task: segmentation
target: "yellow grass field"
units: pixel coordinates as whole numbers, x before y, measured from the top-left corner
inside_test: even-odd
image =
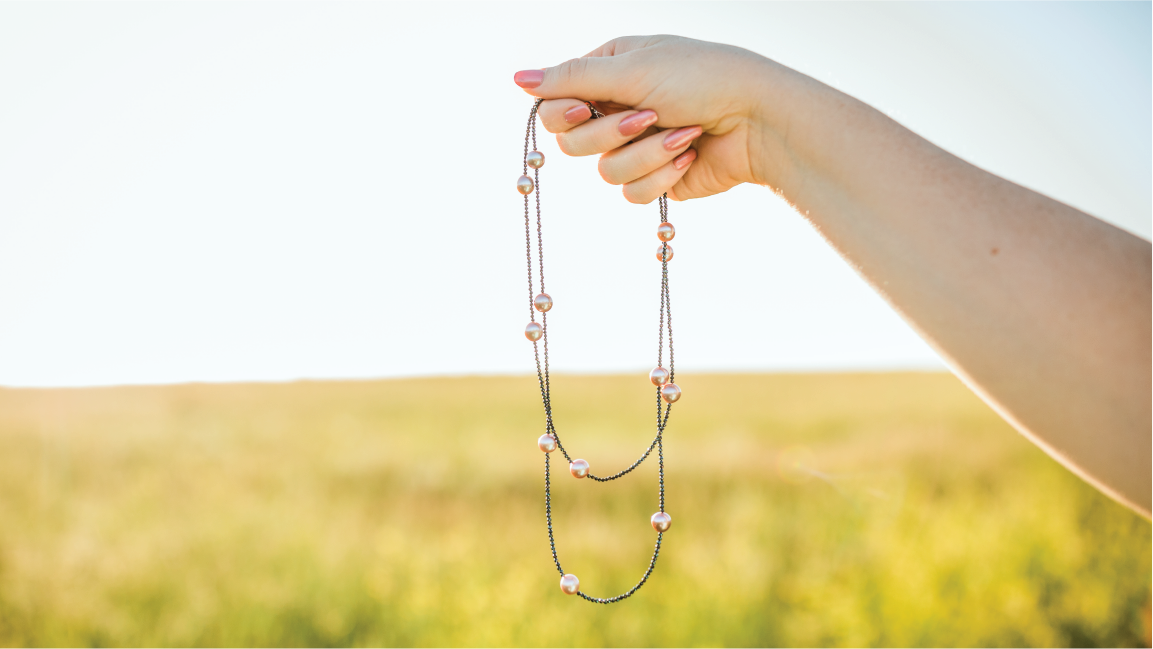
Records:
[[[0,390],[0,645],[502,645],[645,646],[654,645],[1137,646],[1149,643],[1151,524],[1099,494],[1027,443],[949,374],[901,374],[681,375],[684,397],[675,407],[666,439],[668,510],[675,519],[651,581],[630,600],[606,607],[563,595],[549,555],[543,511],[543,457],[534,444],[544,424],[534,376],[56,390]],[[561,561],[592,595],[617,594],[640,578],[656,537],[647,520],[656,509],[656,464],[650,461],[632,475],[609,485],[573,479],[555,463],[554,513]],[[652,389],[641,376],[563,376],[553,379],[558,428],[567,446],[601,473],[623,467],[642,451],[654,432]]]

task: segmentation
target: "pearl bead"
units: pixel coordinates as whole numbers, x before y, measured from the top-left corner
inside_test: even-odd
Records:
[[[535,169],[539,169],[544,166],[545,160],[544,156],[540,151],[533,150],[528,153],[526,157],[526,162],[529,167]]]
[[[666,222],[659,225],[657,229],[657,236],[660,241],[665,242],[671,241],[675,235],[675,229],[672,224]]]
[[[539,323],[533,322],[529,322],[525,329],[525,337],[529,340],[534,342],[540,339],[543,334],[543,328]]]
[[[671,516],[664,512],[658,512],[653,514],[650,520],[652,527],[657,531],[662,533],[668,531],[671,526]]]
[[[668,403],[674,403],[681,397],[681,389],[675,383],[667,383],[660,389],[661,397]]]
[[[579,580],[574,574],[565,574],[560,581],[560,589],[566,594],[572,595],[577,593],[579,589]]]
[[[534,184],[532,179],[526,175],[522,175],[517,182],[517,190],[522,194],[526,195],[532,192],[534,188]]]
[[[546,433],[538,438],[538,448],[543,452],[550,453],[557,449],[557,441],[553,435]]]
[[[582,459],[575,459],[570,464],[570,472],[574,477],[579,479],[587,476],[589,471],[589,463]]]
[[[552,308],[553,302],[551,298],[548,294],[543,293],[538,295],[534,299],[534,307],[541,312],[547,312]]]
[[[660,261],[665,262],[670,261],[673,257],[673,248],[667,244],[663,244],[656,250],[656,258]]]
[[[665,384],[669,379],[670,372],[662,367],[655,367],[650,373],[649,377],[652,384],[658,387]]]

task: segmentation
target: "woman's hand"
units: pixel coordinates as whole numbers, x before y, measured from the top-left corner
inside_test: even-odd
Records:
[[[768,185],[777,168],[762,161],[781,158],[777,154],[766,156],[766,140],[773,141],[770,115],[763,111],[765,84],[787,69],[744,49],[671,36],[616,38],[583,57],[547,69],[517,72],[514,81],[531,95],[545,98],[538,111],[545,129],[556,134],[560,150],[571,156],[603,154],[598,169],[608,183],[622,185],[626,199],[634,203],[648,203],[667,191],[675,201],[717,194],[745,181]],[[582,100],[591,101],[608,116],[594,121]]]

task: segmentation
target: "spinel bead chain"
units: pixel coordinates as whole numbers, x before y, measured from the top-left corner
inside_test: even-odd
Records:
[[[530,320],[523,334],[533,345],[539,385],[545,416],[545,432],[537,440],[538,447],[545,455],[545,504],[546,522],[552,557],[556,568],[561,575],[560,588],[565,594],[575,594],[588,601],[607,604],[622,600],[634,594],[649,579],[658,558],[664,533],[670,529],[672,519],[665,510],[663,436],[673,404],[681,397],[681,389],[676,385],[668,275],[668,263],[674,256],[669,242],[675,237],[675,230],[668,220],[667,194],[658,199],[660,214],[657,237],[660,242],[656,255],[661,267],[657,366],[648,374],[656,393],[656,436],[637,460],[622,470],[607,476],[599,476],[591,472],[587,460],[570,457],[556,430],[551,405],[549,370],[547,316],[554,305],[553,298],[545,290],[543,255],[543,235],[540,200],[540,170],[545,164],[545,156],[536,149],[536,119],[541,100],[537,99],[531,110],[526,130],[522,174],[517,182],[517,189],[524,197],[524,207]],[[606,598],[593,597],[581,591],[579,579],[574,575],[565,573],[558,558],[553,530],[550,461],[551,453],[558,449],[569,464],[569,472],[575,478],[588,478],[597,482],[607,482],[622,477],[635,469],[650,456],[655,447],[658,460],[658,510],[649,521],[658,534],[651,560],[639,582],[625,593]],[[529,194],[535,194],[537,276],[534,284],[533,243]],[[592,104],[588,103],[593,119],[604,117]],[[667,331],[668,369],[662,364]]]

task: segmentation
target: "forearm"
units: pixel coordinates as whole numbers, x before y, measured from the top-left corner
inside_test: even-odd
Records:
[[[978,169],[932,145],[871,108],[790,70],[772,70],[762,137],[762,177],[804,213],[838,251],[934,346],[967,383],[1015,426],[1079,474],[1147,514],[1150,506],[1150,392],[1150,243],[1071,208]]]

